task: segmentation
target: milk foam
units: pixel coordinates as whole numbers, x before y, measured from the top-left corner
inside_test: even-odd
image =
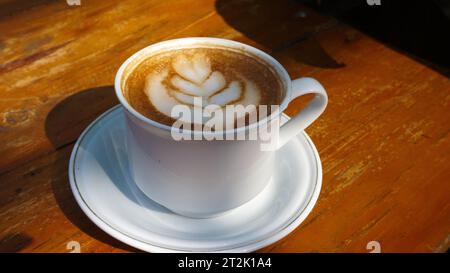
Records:
[[[213,104],[223,109],[227,105],[240,105],[245,106],[252,105],[259,106],[261,98],[261,91],[255,83],[241,75],[236,75],[227,82],[223,72],[219,71],[213,71],[210,59],[204,54],[197,53],[191,56],[187,55],[177,55],[171,63],[171,67],[167,67],[158,72],[154,72],[146,77],[145,93],[153,106],[160,112],[169,117],[171,117],[172,108],[178,105],[185,105],[189,107],[193,110],[198,105],[194,105],[194,98],[201,98],[203,108]]]

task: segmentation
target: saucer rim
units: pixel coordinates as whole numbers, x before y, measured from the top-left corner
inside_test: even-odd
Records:
[[[303,222],[313,209],[319,197],[322,185],[322,167],[320,158],[317,149],[308,135],[303,130],[301,133],[308,144],[315,159],[316,179],[310,196],[303,209],[298,209],[282,226],[270,233],[264,238],[239,245],[223,249],[205,249],[201,250],[197,249],[178,249],[144,241],[129,235],[119,230],[98,216],[95,212],[84,199],[77,185],[75,164],[77,157],[78,150],[89,131],[95,127],[100,121],[120,108],[120,103],[104,112],[92,122],[86,128],[79,137],[76,142],[71,153],[69,164],[69,176],[70,186],[75,199],[82,210],[88,217],[92,221],[102,230],[116,239],[137,249],[149,252],[191,252],[200,253],[213,252],[217,253],[224,252],[251,252],[270,245],[280,240],[289,234]],[[282,112],[283,117],[289,119],[291,118]]]

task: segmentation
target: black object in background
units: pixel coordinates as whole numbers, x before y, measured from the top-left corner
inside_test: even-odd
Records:
[[[450,0],[412,0],[408,1],[388,0],[379,0],[379,5],[369,5],[367,0],[346,0],[342,1],[326,0],[297,0],[314,8],[318,11],[335,17],[401,52],[405,53],[429,66],[448,77],[450,76]]]

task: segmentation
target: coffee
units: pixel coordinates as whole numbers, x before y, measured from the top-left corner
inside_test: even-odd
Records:
[[[177,105],[185,105],[191,108],[198,107],[198,102],[202,102],[200,107],[204,108],[209,105],[220,108],[224,108],[228,105],[241,105],[245,106],[252,105],[259,107],[263,105],[280,105],[283,96],[282,92],[283,88],[282,83],[273,68],[261,59],[244,51],[223,47],[198,46],[189,48],[173,49],[158,52],[145,57],[136,65],[131,70],[125,80],[123,91],[125,97],[129,104],[138,112],[150,119],[163,124],[172,125],[175,121],[171,114],[173,107]]]

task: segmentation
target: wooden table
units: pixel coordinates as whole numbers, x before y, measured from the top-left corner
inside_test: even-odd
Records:
[[[311,76],[323,83],[329,93],[329,105],[324,115],[307,130],[320,152],[324,170],[323,187],[317,205],[302,225],[284,239],[260,251],[265,252],[368,252],[366,247],[369,241],[379,241],[382,252],[444,252],[450,245],[450,80],[442,74],[406,55],[399,52],[332,18],[322,16],[294,1],[225,1],[201,0],[81,1],[81,6],[70,6],[64,1],[50,1],[0,0],[0,33],[0,251],[41,252],[67,252],[67,242],[79,241],[82,252],[127,252],[136,250],[114,239],[95,226],[83,213],[76,203],[70,190],[67,173],[69,156],[75,141],[85,127],[100,114],[117,103],[112,86],[115,73],[121,63],[138,49],[162,40],[190,36],[210,36],[236,40],[261,48],[276,57],[287,69],[292,77]],[[285,111],[293,115],[303,104],[305,99],[299,99]]]

